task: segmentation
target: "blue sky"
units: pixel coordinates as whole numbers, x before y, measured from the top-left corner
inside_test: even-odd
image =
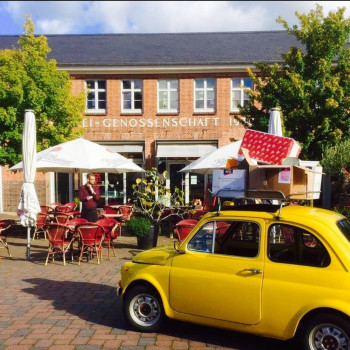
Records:
[[[228,31],[281,30],[284,28],[275,20],[279,16],[283,17],[290,25],[298,23],[294,12],[307,13],[316,7],[316,2],[312,1],[169,1],[27,1],[0,1],[0,35],[8,35],[19,34],[23,33],[24,14],[30,14],[35,25],[35,34],[71,34],[112,33],[201,32]],[[340,7],[346,7],[345,17],[350,17],[350,1],[318,1],[323,8],[325,14]]]

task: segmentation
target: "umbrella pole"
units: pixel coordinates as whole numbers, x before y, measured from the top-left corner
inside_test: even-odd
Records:
[[[28,224],[27,229],[27,246],[26,253],[27,261],[31,260],[30,259],[30,234],[31,228]]]

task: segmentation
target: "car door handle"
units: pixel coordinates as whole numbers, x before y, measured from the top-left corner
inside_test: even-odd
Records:
[[[262,270],[258,269],[251,268],[249,269],[245,269],[242,271],[247,271],[251,272],[255,274],[261,274],[262,272]]]

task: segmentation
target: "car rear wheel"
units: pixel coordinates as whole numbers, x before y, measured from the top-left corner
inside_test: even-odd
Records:
[[[350,325],[349,321],[342,317],[334,314],[323,314],[319,315],[316,315],[311,318],[303,329],[301,336],[302,347],[306,350],[350,350]]]
[[[138,330],[142,332],[152,332],[157,331],[164,316],[164,312],[162,302],[157,292],[153,288],[146,286],[135,286],[128,292],[124,298],[123,308],[125,316],[131,325]]]

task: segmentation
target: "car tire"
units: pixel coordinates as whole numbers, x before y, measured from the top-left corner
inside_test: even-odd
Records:
[[[303,327],[301,332],[300,339],[302,349],[307,350],[350,350],[350,322],[343,317],[330,313],[323,313],[311,317]]]
[[[123,309],[125,317],[132,326],[139,331],[144,332],[152,332],[157,331],[164,317],[164,311],[161,299],[156,291],[152,287],[141,285],[133,287],[125,296],[123,303]]]

